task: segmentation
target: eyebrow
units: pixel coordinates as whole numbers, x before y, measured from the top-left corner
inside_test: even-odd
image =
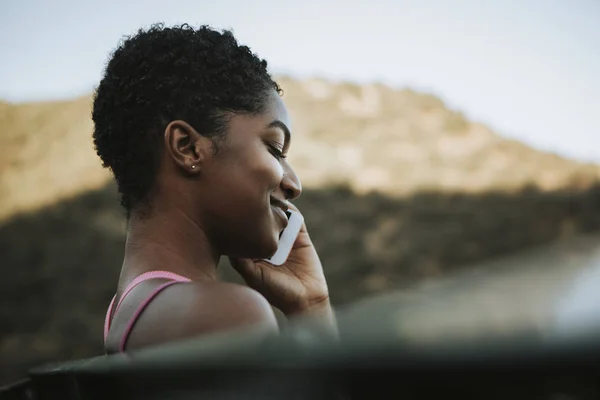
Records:
[[[285,138],[284,143],[284,148],[288,146],[291,139],[291,135],[289,130],[285,123],[279,120],[274,120],[269,125],[268,123],[267,128],[278,128],[282,130],[284,134]]]

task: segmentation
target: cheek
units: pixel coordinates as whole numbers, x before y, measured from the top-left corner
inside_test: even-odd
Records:
[[[275,159],[274,160],[274,166],[275,176],[278,183],[283,179],[284,174],[284,170],[280,162]]]
[[[244,174],[250,183],[257,186],[258,190],[266,189],[272,190],[278,187],[284,175],[284,170],[280,162],[270,154],[265,155],[261,154],[260,156],[256,157],[249,162],[249,168],[247,168]]]
[[[261,146],[249,146],[245,149],[236,153],[236,157],[228,158],[223,164],[220,170],[221,174],[218,181],[228,189],[225,189],[236,197],[251,198],[259,198],[264,199],[269,192],[275,190],[280,184],[284,175],[284,169],[280,162]]]

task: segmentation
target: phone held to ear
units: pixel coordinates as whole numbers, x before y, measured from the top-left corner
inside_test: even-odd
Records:
[[[263,259],[273,265],[278,266],[283,264],[287,259],[292,249],[294,243],[299,233],[303,223],[303,217],[299,212],[292,210],[288,210],[286,213],[288,217],[288,224],[280,236],[278,248],[274,255],[268,259]]]

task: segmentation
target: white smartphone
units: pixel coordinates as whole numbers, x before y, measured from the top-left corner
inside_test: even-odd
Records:
[[[268,259],[263,259],[273,265],[278,266],[283,264],[287,259],[290,253],[294,243],[299,233],[303,223],[303,216],[298,212],[293,210],[289,210],[285,213],[288,217],[288,224],[281,234],[279,239],[278,248],[274,255]]]

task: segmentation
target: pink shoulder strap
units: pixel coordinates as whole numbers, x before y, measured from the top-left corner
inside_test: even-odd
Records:
[[[119,308],[125,298],[135,286],[147,280],[154,279],[168,279],[169,281],[156,288],[140,305],[128,323],[124,334],[120,343],[119,351],[123,351],[128,337],[135,322],[141,313],[154,297],[167,287],[173,284],[183,282],[190,282],[191,280],[180,275],[167,271],[157,271],[150,271],[140,275],[133,279],[126,287],[115,308],[115,302],[116,296],[114,296],[107,311],[104,327],[104,342],[106,342],[110,328],[111,317]]]

